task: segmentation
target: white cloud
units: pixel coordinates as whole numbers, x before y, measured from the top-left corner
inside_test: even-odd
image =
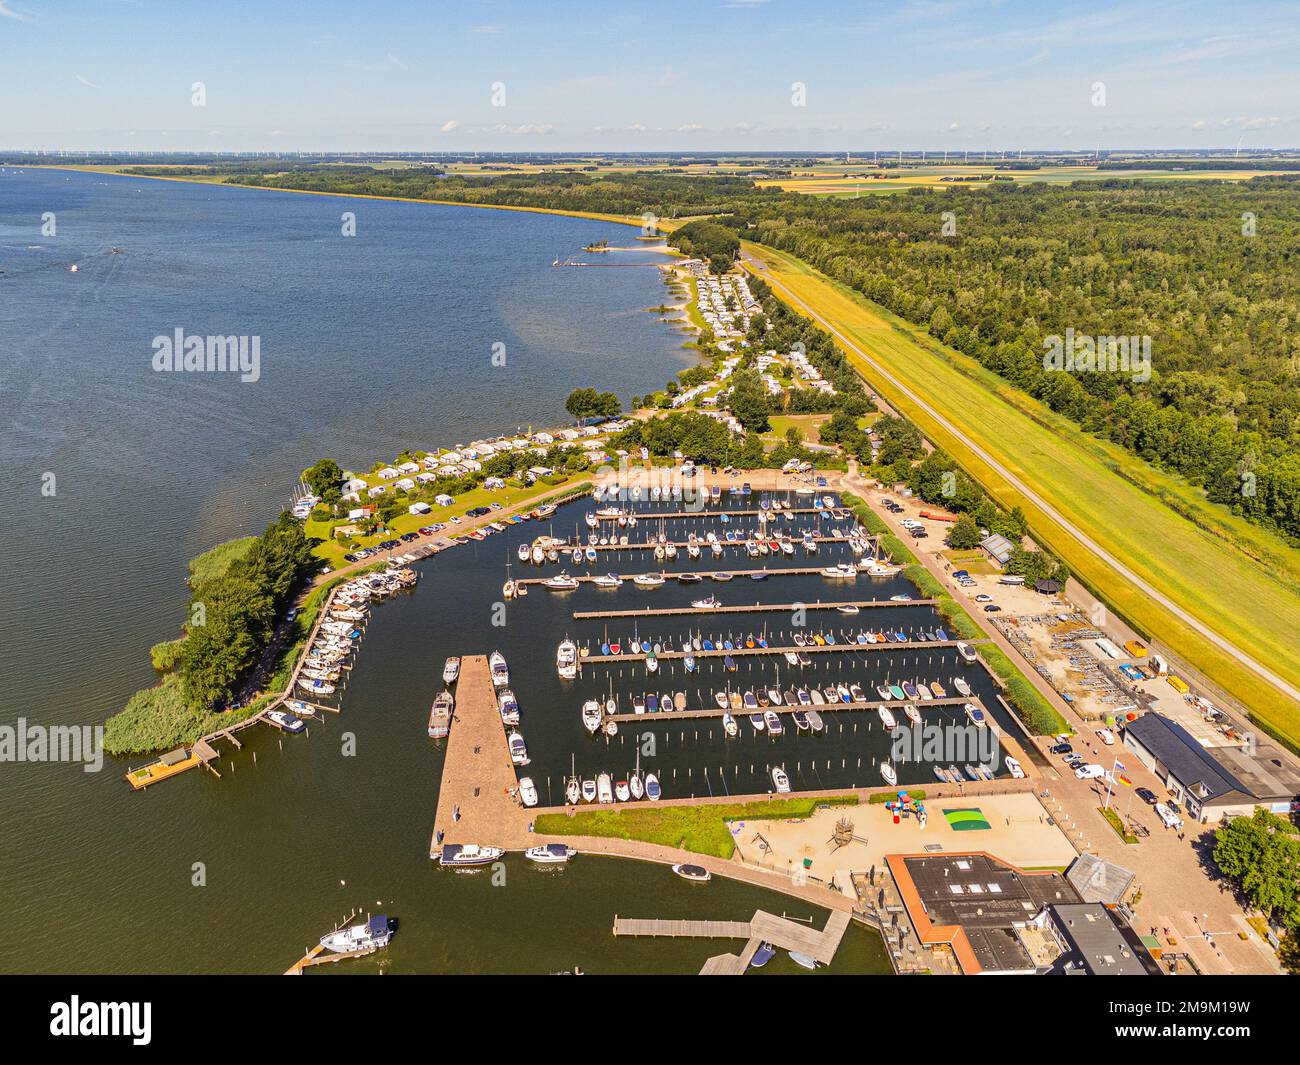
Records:
[[[446,122],[439,128],[442,133],[448,133],[452,132],[458,128],[460,124],[458,121],[453,119]]]
[[[78,82],[90,88],[99,90],[103,87],[91,81],[81,74],[77,74],[75,77]]]
[[[0,0],[0,16],[2,16],[16,21],[29,23],[34,21],[32,17],[22,13],[13,10],[5,0]]]

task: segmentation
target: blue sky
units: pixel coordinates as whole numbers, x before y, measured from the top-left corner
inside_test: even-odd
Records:
[[[0,148],[232,150],[809,150],[1190,147],[1297,147],[1300,143],[1300,10],[1294,2],[1024,2],[1020,0],[917,0],[797,2],[793,0],[553,0],[437,0],[347,3],[330,0],[0,0]],[[204,82],[207,106],[191,105],[193,83]],[[504,85],[504,106],[494,106],[493,85]],[[1094,106],[1096,82],[1104,85],[1104,106]],[[804,85],[804,106],[795,106],[796,82]]]

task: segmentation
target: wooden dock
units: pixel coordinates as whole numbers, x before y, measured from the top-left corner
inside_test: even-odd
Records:
[[[723,649],[693,651],[688,654],[696,659],[732,656],[783,655],[787,652],[818,654],[825,653],[875,652],[918,649],[955,648],[960,641],[910,641],[864,644],[850,643],[838,643],[831,645],[764,647]],[[643,661],[649,656],[645,653],[611,655],[587,655],[579,659],[580,666],[588,664],[605,664],[626,661]],[[677,650],[664,650],[654,656],[661,661],[687,658],[688,653]]]
[[[730,575],[735,580],[752,579],[752,573],[764,573],[764,579],[775,576],[820,574],[824,566],[796,567],[789,567],[696,571],[687,571],[669,572],[665,570],[652,570],[648,572],[661,572],[667,580],[673,580],[682,572],[697,573],[701,578],[712,579],[718,574]],[[518,578],[515,583],[529,585],[542,585],[547,578]],[[576,575],[571,578],[580,583],[585,583],[596,579],[591,574],[586,575]],[[630,582],[638,575],[647,571],[617,575],[626,582]],[[851,578],[833,578],[839,580],[846,580]],[[865,571],[858,576],[866,576]],[[716,583],[729,583],[725,581]]]
[[[775,604],[755,603],[751,605],[725,605],[706,609],[689,606],[672,608],[651,608],[597,611],[574,611],[572,615],[575,620],[582,620],[693,615],[700,616],[737,613],[791,613],[795,611],[835,610],[844,606],[854,606],[860,608],[927,606],[936,604],[940,601],[931,597],[904,601],[884,600],[855,600],[806,602]]]
[[[282,975],[302,975],[305,968],[321,965],[335,963],[354,958],[367,956],[376,952],[378,948],[373,947],[338,953],[325,954],[323,946],[318,945],[310,950]]]
[[[658,512],[636,510],[638,524],[651,523],[655,521],[688,518],[705,518],[723,515],[734,516],[754,516],[766,514],[775,518],[787,513],[796,514],[805,514],[826,513],[825,508],[805,507],[782,507],[781,511],[765,510],[760,508],[748,509],[711,508],[705,507],[698,510],[686,511]],[[596,515],[598,522],[617,522],[617,516],[604,516]],[[831,509],[849,510],[845,506]]]
[[[840,909],[831,913],[824,928],[819,931],[809,925],[758,910],[749,922],[734,921],[633,919],[615,917],[613,931],[614,936],[642,936],[746,939],[746,945],[739,954],[727,954],[710,957],[701,970],[701,975],[742,975],[762,942],[767,942],[778,948],[804,953],[822,965],[831,963],[850,922],[850,914]]]
[[[486,655],[462,656],[454,713],[447,742],[430,850],[431,857],[439,854],[444,843],[472,843],[516,849],[526,846],[528,813],[512,793],[518,787]]]
[[[962,706],[969,702],[984,709],[981,700],[973,696],[969,698],[957,697],[932,699],[865,701],[819,705],[777,705],[750,710],[743,709],[727,710],[711,707],[651,713],[620,712],[606,716],[605,720],[613,720],[618,722],[686,719],[719,718],[728,713],[738,718],[747,716],[751,713],[762,713],[769,709],[781,715],[791,714],[800,710],[806,712],[814,710],[820,713],[847,711],[867,711],[885,707],[895,711],[900,727],[910,727],[902,707],[911,702],[923,712],[927,707],[946,706]]]

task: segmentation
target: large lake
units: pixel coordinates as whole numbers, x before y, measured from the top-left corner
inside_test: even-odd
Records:
[[[0,175],[0,514],[5,533],[3,594],[0,598],[0,722],[99,723],[152,678],[147,648],[179,632],[186,560],[220,540],[260,530],[283,506],[298,471],[325,454],[361,468],[401,451],[563,420],[562,399],[573,386],[592,384],[628,397],[659,386],[686,363],[680,336],[645,309],[665,301],[653,251],[616,252],[623,269],[554,269],[550,264],[596,239],[629,246],[636,231],[611,224],[536,214],[310,196],[59,171],[5,168]],[[349,907],[382,904],[403,923],[390,951],[352,966],[410,971],[694,971],[720,944],[612,940],[611,915],[746,918],[757,905],[812,916],[812,908],[739,884],[715,881],[704,894],[654,866],[585,858],[560,871],[541,872],[514,858],[500,888],[486,876],[441,875],[427,860],[440,760],[423,735],[424,718],[444,653],[485,651],[486,630],[462,649],[467,629],[486,626],[486,597],[499,589],[503,546],[493,541],[425,565],[420,590],[401,605],[380,606],[339,718],[294,742],[257,728],[221,780],[196,772],[136,795],[120,778],[125,764],[109,761],[98,775],[67,765],[0,764],[0,894],[11,933],[0,942],[0,969],[8,971],[280,971]],[[185,333],[259,336],[260,380],[243,384],[235,374],[159,374],[151,368],[154,337]],[[834,968],[879,971],[885,964],[876,937],[855,929]],[[478,596],[485,602],[472,627],[457,621],[457,610]],[[339,731],[357,735],[358,757],[339,758]],[[342,212],[356,213],[356,236],[342,236]],[[195,863],[203,863],[206,886],[193,886]]]

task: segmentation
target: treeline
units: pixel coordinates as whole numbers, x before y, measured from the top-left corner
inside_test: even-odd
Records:
[[[676,229],[668,236],[668,243],[677,248],[684,254],[708,262],[713,273],[721,274],[730,269],[739,254],[740,242],[735,230],[707,219],[698,219]]]

